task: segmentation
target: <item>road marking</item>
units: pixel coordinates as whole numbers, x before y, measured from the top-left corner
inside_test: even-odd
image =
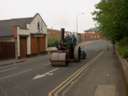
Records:
[[[98,85],[98,87],[97,87],[95,92],[95,96],[116,96],[116,87],[113,85]]]
[[[89,66],[93,64],[93,62],[95,62],[104,52],[103,51],[99,53],[99,54],[86,64],[84,65],[76,71],[64,81],[54,89],[50,92],[49,92],[48,96],[58,96],[59,93],[67,87],[81,75],[83,71],[87,70]]]
[[[56,71],[60,69],[58,68],[56,68],[48,72],[34,76],[32,79],[35,80],[48,76],[53,76],[54,75],[53,71],[54,72]]]
[[[17,68],[15,67],[11,68],[9,68],[5,70],[1,70],[0,73],[9,71]]]
[[[14,74],[5,76],[0,78],[0,80],[6,79],[20,75],[28,72],[32,71],[32,69],[28,69],[23,71],[22,71]]]

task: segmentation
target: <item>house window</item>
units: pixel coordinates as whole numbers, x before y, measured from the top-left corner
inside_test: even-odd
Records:
[[[37,28],[40,33],[40,23],[38,21],[37,26]]]
[[[41,30],[42,32],[42,28],[41,26]]]

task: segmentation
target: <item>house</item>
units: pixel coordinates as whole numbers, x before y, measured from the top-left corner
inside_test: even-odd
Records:
[[[5,59],[18,57],[21,58],[28,56],[39,54],[45,52],[45,51],[47,47],[47,26],[40,15],[40,14],[37,13],[35,16],[27,18],[21,18],[5,20],[0,20],[0,59]]]

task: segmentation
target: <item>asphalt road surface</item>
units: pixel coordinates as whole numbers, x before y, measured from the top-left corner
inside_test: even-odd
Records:
[[[100,51],[105,49],[105,48],[110,45],[107,42],[101,40],[95,41],[87,43],[82,43],[81,46],[86,50],[87,54],[87,59],[83,60],[79,63],[70,63],[68,67],[53,67],[51,66],[47,55],[45,55],[29,58],[25,60],[26,61],[19,64],[16,64],[0,67],[0,96],[48,96],[48,93],[53,89],[58,86],[58,85],[72,74],[78,69],[89,61],[97,55]]]

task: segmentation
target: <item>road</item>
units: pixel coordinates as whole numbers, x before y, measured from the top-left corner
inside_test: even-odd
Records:
[[[98,54],[101,50],[106,48],[109,45],[104,41],[100,40],[98,41],[91,42],[87,43],[83,43],[81,46],[86,50],[88,56],[86,60],[83,60],[79,63],[72,63],[67,67],[52,67],[49,62],[48,60],[48,56],[46,55],[34,57],[27,59],[23,62],[19,64],[15,64],[6,66],[0,67],[0,96],[48,96],[48,93],[53,89],[58,86],[58,85],[72,74],[78,69],[82,66],[84,65]]]

